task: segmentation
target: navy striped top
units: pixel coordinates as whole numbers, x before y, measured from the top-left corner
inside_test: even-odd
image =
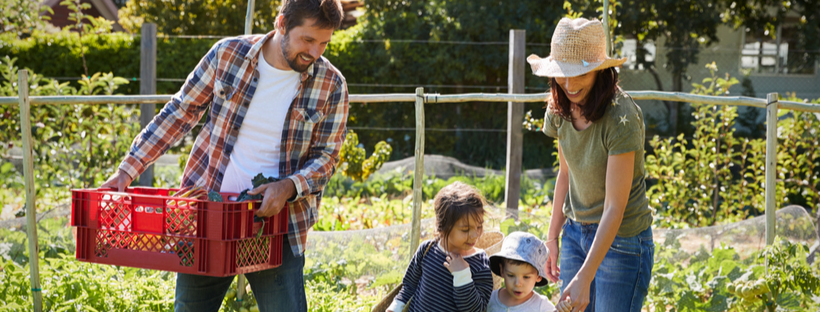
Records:
[[[472,255],[463,258],[469,264],[469,268],[473,281],[457,287],[454,286],[454,276],[443,264],[446,260],[446,254],[436,240],[428,240],[421,244],[412,259],[403,279],[403,286],[395,300],[405,304],[411,297],[409,311],[413,312],[418,311],[432,312],[439,311],[462,311],[485,312],[493,289],[493,279],[489,264],[489,259],[485,251],[481,250]],[[430,248],[425,256],[424,252],[430,244],[437,244]]]

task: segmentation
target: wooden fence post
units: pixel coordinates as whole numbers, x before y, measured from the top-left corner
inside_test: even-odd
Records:
[[[611,48],[611,34],[609,24],[609,0],[603,0],[603,21],[602,23],[605,31],[606,49],[606,54],[608,58],[612,53]]]
[[[518,203],[520,195],[520,190],[522,167],[522,147],[523,141],[522,124],[524,113],[524,103],[518,102],[508,102],[507,137],[506,167],[505,180],[505,197],[506,209],[518,209]],[[510,30],[508,76],[508,94],[519,94],[524,93],[525,49],[525,30]],[[513,217],[517,219],[517,213]]]
[[[141,36],[140,71],[140,95],[151,95],[156,94],[156,71],[157,39],[157,25],[152,23],[146,23],[142,25]],[[155,114],[155,110],[156,104],[140,104],[140,120],[141,128],[144,129],[152,120]],[[153,186],[154,168],[153,163],[139,176],[139,185],[149,187]]]
[[[42,293],[39,275],[39,250],[36,220],[36,193],[33,168],[33,146],[31,126],[29,89],[28,80],[28,70],[18,70],[18,92],[19,112],[21,123],[24,175],[26,206],[27,231],[29,251],[29,256],[30,276],[33,307],[33,311],[38,312],[42,311]]]
[[[415,110],[416,130],[415,153],[415,162],[413,188],[413,212],[411,224],[411,236],[410,253],[413,254],[420,244],[420,237],[421,233],[420,229],[422,201],[423,192],[422,191],[422,186],[424,174],[424,137],[425,133],[424,110],[424,88],[420,87],[416,89]]]
[[[249,0],[246,12],[245,29],[245,35],[249,35],[252,34],[253,17],[255,6],[255,0]],[[245,285],[246,279],[244,274],[240,274],[237,278],[237,301],[241,302],[244,298],[245,292]],[[288,250],[283,252],[289,252]]]
[[[767,141],[766,148],[765,177],[765,204],[766,226],[766,239],[767,245],[773,244],[775,236],[776,224],[776,187],[777,153],[777,126],[779,99],[779,95],[776,92],[767,94],[766,137]]]

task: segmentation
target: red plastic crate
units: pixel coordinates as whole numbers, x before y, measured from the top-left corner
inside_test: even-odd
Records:
[[[265,222],[253,222],[254,211],[261,206],[261,201],[226,202],[215,202],[174,197],[169,195],[174,193],[178,189],[160,188],[136,187],[127,189],[122,193],[106,189],[80,189],[72,190],[72,226],[122,231],[126,232],[200,238],[215,240],[228,240],[255,237],[263,226],[262,237],[287,233],[287,206],[276,216],[264,218]],[[221,193],[224,199],[237,195],[232,193]]]
[[[212,276],[227,276],[252,272],[280,266],[282,257],[282,240],[288,228],[288,206],[272,218],[264,218],[265,222],[253,222],[254,210],[261,205],[261,201],[229,202],[214,202],[177,198],[170,195],[177,189],[149,188],[129,188],[123,193],[101,189],[72,190],[72,225],[77,227],[77,244],[76,258],[81,261]],[[224,199],[237,194],[222,193]],[[257,237],[260,227],[262,231],[261,236]]]
[[[283,242],[285,235],[281,235],[233,240],[213,240],[128,232],[115,230],[96,229],[84,227],[77,227],[77,239],[76,258],[81,261],[95,263],[126,266],[141,268],[220,277],[253,272],[281,266]]]

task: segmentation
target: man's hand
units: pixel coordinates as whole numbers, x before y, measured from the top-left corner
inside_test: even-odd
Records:
[[[464,260],[462,255],[458,253],[451,252],[446,258],[446,260],[443,264],[451,273],[460,271],[464,269],[469,267],[469,264]]]
[[[118,171],[107,180],[100,188],[116,188],[118,192],[123,192],[127,186],[129,186],[133,180],[124,170],[118,169]]]
[[[256,213],[257,216],[262,217],[269,217],[277,214],[284,208],[286,201],[296,195],[296,189],[292,179],[285,179],[280,181],[264,184],[248,192],[249,195],[254,195],[261,194],[263,197],[262,206]]]

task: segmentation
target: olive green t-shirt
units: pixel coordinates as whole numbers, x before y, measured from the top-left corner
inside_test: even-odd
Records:
[[[558,139],[568,168],[569,190],[564,203],[563,211],[566,216],[578,222],[599,223],[603,214],[603,210],[608,156],[631,152],[635,152],[634,169],[630,191],[622,222],[617,235],[624,237],[634,236],[647,229],[652,224],[652,216],[646,195],[644,152],[644,143],[645,133],[642,111],[628,95],[619,90],[601,119],[594,122],[586,129],[582,131],[576,130],[572,123],[552,113],[551,109],[547,109],[543,131],[547,135]]]

